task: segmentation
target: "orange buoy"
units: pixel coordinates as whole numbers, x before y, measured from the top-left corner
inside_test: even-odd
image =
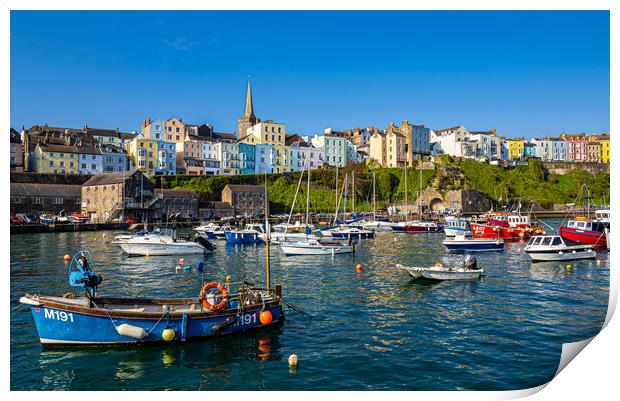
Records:
[[[179,264],[181,265],[185,264],[185,260],[184,258],[180,258],[179,260]]]
[[[273,319],[272,313],[269,311],[262,311],[259,316],[260,321],[263,325],[267,325],[271,323]]]
[[[64,254],[64,260],[67,264],[69,262],[71,258],[70,255],[66,254],[65,256]]]
[[[361,272],[362,270],[362,265],[358,263],[356,266],[356,270],[357,272]]]

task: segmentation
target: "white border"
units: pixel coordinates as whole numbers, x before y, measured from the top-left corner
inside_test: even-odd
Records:
[[[570,0],[558,1],[548,0],[496,1],[482,0],[429,2],[425,1],[400,1],[384,0],[379,3],[366,0],[333,1],[318,0],[299,4],[288,1],[262,1],[234,0],[217,3],[212,3],[184,0],[171,1],[154,0],[147,2],[128,0],[91,1],[87,2],[72,0],[46,1],[41,0],[0,1],[1,20],[0,29],[2,38],[0,42],[2,58],[0,95],[2,99],[0,113],[0,127],[5,131],[10,127],[9,97],[10,83],[9,59],[10,9],[93,9],[102,10],[165,9],[303,9],[385,9],[442,9],[461,10],[474,9],[517,10],[568,9],[579,10],[588,9],[611,10],[611,110],[618,110],[618,68],[619,2],[599,0],[582,1]],[[610,308],[606,320],[607,327],[592,340],[586,351],[582,353],[545,387],[509,392],[392,392],[380,395],[375,392],[352,392],[346,395],[361,400],[373,400],[377,397],[388,397],[396,399],[408,399],[421,396],[425,399],[470,399],[475,400],[520,398],[543,390],[534,396],[540,400],[560,399],[564,400],[589,398],[598,400],[615,398],[618,393],[618,366],[620,331],[617,319],[610,321],[616,306],[618,290],[617,258],[612,251],[611,264]],[[88,394],[51,392],[12,392],[9,397],[15,400],[30,399],[44,397],[50,399],[114,398],[145,397],[160,399],[170,398],[167,394],[154,392],[126,393],[92,392]],[[303,392],[291,393],[281,392],[230,394],[215,392],[196,396],[209,397],[253,397],[275,399],[330,397],[339,397],[335,392]],[[2,373],[3,390],[8,392],[10,365],[9,324],[9,296],[5,293],[2,299],[1,313],[6,337],[3,342],[2,355],[4,362]],[[2,245],[6,259],[2,288],[8,292],[9,286],[9,225],[4,223]],[[612,172],[620,163],[620,144],[612,134],[612,144],[611,152]],[[618,120],[615,113],[611,113],[611,132],[617,132]],[[0,198],[5,212],[9,207],[9,198],[6,193]],[[616,205],[618,190],[612,185],[611,204]],[[8,187],[9,176],[7,168],[4,174],[4,189]],[[5,156],[9,153],[8,141],[2,141]],[[614,213],[612,219],[616,228],[620,220]],[[583,342],[566,348],[584,346]]]

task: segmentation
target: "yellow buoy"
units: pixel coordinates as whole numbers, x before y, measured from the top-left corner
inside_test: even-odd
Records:
[[[569,264],[570,265],[566,265],[566,269],[569,270],[573,267]]]
[[[226,283],[230,283],[231,281],[231,276],[229,275],[227,275],[225,279],[226,279]]]
[[[175,337],[175,333],[173,329],[171,328],[167,328],[163,330],[162,335],[162,339],[165,341],[172,341]]]
[[[298,356],[294,354],[293,354],[289,356],[288,361],[289,366],[293,367],[298,365]]]

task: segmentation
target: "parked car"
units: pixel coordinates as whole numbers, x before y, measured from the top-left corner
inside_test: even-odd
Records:
[[[73,223],[87,223],[89,220],[88,216],[78,213],[73,213],[68,216],[69,221]]]
[[[23,224],[26,222],[20,218],[16,216],[10,216],[10,223],[13,224]]]
[[[33,223],[38,223],[38,217],[34,214],[28,213],[30,214],[16,214],[16,217],[20,218],[24,223],[32,224]]]

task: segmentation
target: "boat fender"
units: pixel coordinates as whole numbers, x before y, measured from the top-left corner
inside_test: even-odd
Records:
[[[233,324],[237,321],[237,316],[235,315],[229,317],[218,323],[217,323],[211,327],[211,331],[216,332],[217,332]]]
[[[116,330],[120,335],[137,339],[141,339],[145,338],[148,334],[143,328],[124,323],[118,326],[115,326]]]
[[[40,304],[41,303],[37,301],[27,297],[21,297],[19,300],[20,303],[34,306],[39,306]]]

